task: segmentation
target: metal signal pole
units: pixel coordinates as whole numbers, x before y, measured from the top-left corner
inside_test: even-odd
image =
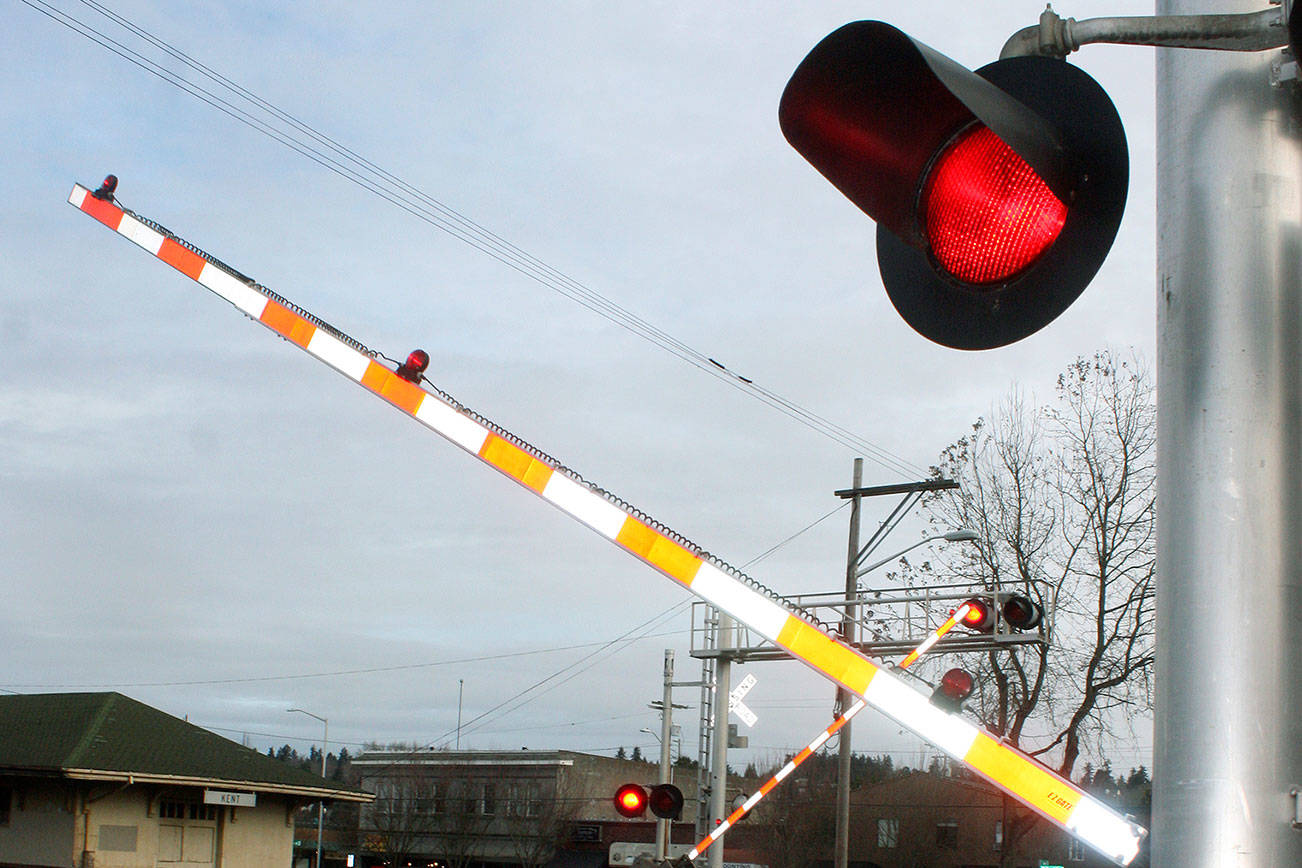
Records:
[[[835,822],[834,868],[848,868],[849,810],[850,783],[852,763],[851,725],[848,721],[840,730],[838,737],[838,765]],[[849,547],[845,585],[846,605],[841,631],[843,640],[852,644],[856,642],[857,606],[848,601],[856,600],[858,595],[857,574],[859,550],[860,509],[861,497],[857,495],[852,498],[849,531]],[[858,698],[843,688],[837,688],[838,713],[844,713]],[[852,488],[856,490],[862,487],[863,459],[857,457],[854,461]]]
[[[1302,134],[1296,85],[1272,86],[1272,65],[1282,54],[1157,49],[1158,335],[1158,551],[1157,666],[1152,863],[1156,868],[1262,867],[1302,864],[1296,789],[1302,787],[1302,634],[1295,614],[1302,610]],[[1158,0],[1159,15],[1258,11],[1262,0]]]

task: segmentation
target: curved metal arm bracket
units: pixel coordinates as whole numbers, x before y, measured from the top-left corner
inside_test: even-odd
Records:
[[[1236,51],[1260,51],[1283,47],[1288,43],[1288,30],[1282,5],[1251,13],[1166,16],[1107,17],[1077,21],[1071,18],[1063,19],[1047,5],[1038,24],[1018,31],[1005,44],[1000,54],[1001,59],[1015,56],[1036,55],[1062,58],[1088,43],[1123,44]]]

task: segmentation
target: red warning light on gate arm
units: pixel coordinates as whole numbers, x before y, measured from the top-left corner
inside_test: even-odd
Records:
[[[967,284],[998,284],[1018,275],[1040,258],[1062,232],[1068,210],[1037,173],[989,128],[977,123],[964,130],[938,157],[925,183],[922,200],[925,231],[932,255],[949,274]]]

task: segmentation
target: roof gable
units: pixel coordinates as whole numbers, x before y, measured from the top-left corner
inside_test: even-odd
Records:
[[[162,777],[239,784],[256,789],[260,785],[301,790],[359,792],[286,764],[116,692],[0,696],[0,769],[65,774],[83,772]]]

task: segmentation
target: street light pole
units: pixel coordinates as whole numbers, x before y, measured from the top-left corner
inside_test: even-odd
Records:
[[[859,548],[860,510],[863,459],[857,457],[854,462],[848,555],[845,594],[846,599],[841,631],[842,640],[852,645],[857,641],[858,593],[857,579],[874,570],[925,544],[938,541],[953,542],[976,541],[981,538],[974,530],[964,528],[926,537],[887,557],[861,568],[858,565],[862,555]],[[839,729],[837,790],[835,817],[834,868],[848,868],[849,824],[849,799],[852,758],[851,726],[848,721]],[[838,713],[844,713],[856,698],[844,688],[837,688]]]
[[[925,544],[936,541],[954,542],[959,541],[975,541],[981,538],[975,531],[965,528],[942,534],[938,534],[926,537],[899,551],[868,566],[859,569],[853,574],[856,579],[876,569]]]
[[[326,776],[326,756],[328,741],[328,719],[311,712],[297,708],[287,709],[287,713],[302,713],[323,723],[323,741],[321,753],[321,775],[324,780]],[[316,855],[314,868],[322,868],[321,863],[323,817],[324,803],[322,798],[318,803],[318,813],[317,832]]]
[[[848,868],[849,793],[852,762],[852,745],[848,720],[838,735],[838,764],[834,861],[834,868]],[[853,601],[857,600],[857,577],[856,566],[859,550],[861,496],[852,498],[849,525],[849,551],[845,582],[846,602],[841,628],[842,639],[849,644],[855,643],[857,636],[857,605]],[[843,714],[854,701],[852,693],[840,686],[837,690],[837,714]],[[853,466],[853,489],[859,489],[862,485],[863,458],[855,458]]]

